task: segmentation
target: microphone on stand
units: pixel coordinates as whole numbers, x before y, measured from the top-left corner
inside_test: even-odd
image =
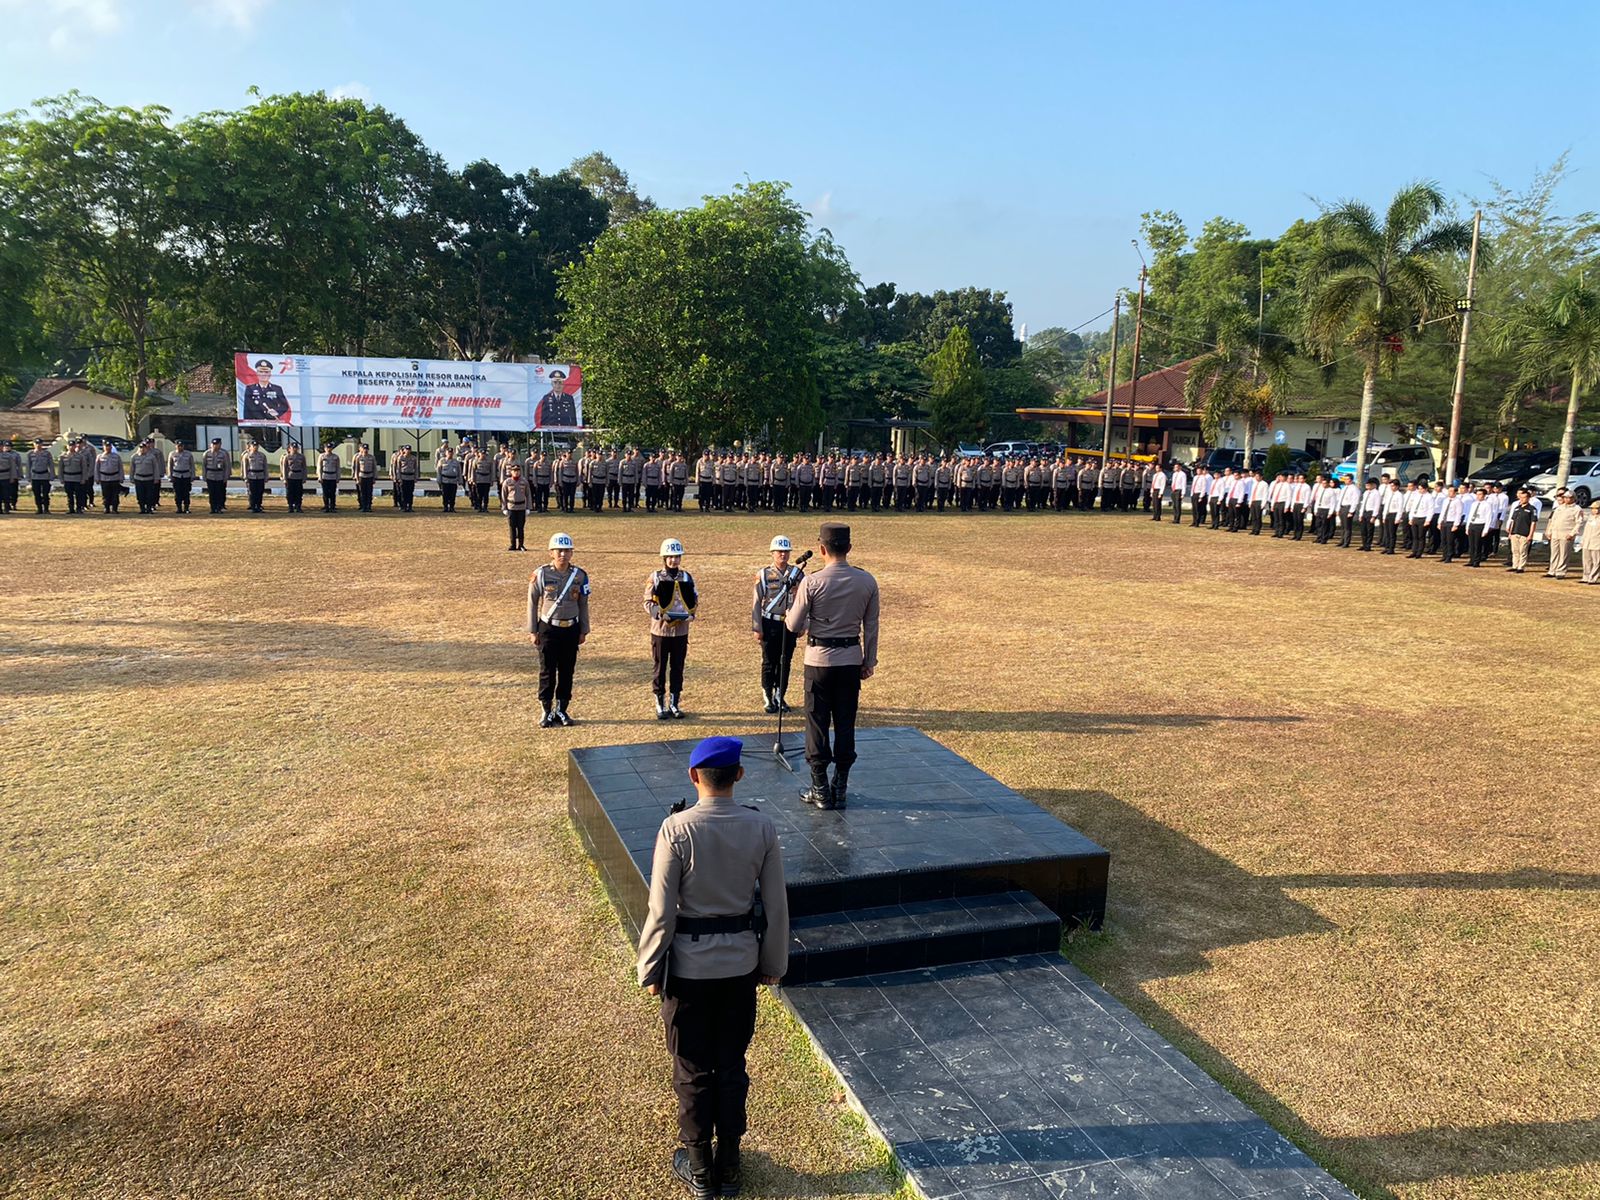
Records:
[[[783,725],[784,703],[780,700],[777,715],[777,732],[773,750],[777,762],[783,767],[793,773],[795,769],[787,759],[783,745]],[[803,566],[813,555],[813,551],[807,549],[791,564],[784,587],[784,595],[804,576]]]

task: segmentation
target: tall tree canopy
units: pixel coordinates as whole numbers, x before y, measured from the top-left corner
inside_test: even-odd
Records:
[[[932,435],[935,442],[952,451],[960,442],[976,440],[982,436],[988,425],[982,373],[973,340],[964,326],[957,325],[949,330],[940,346],[928,359],[927,367],[932,383],[928,407]]]
[[[829,312],[847,305],[858,284],[829,235],[809,232],[804,212],[779,182],[740,185],[731,195],[708,197],[699,208],[650,212],[608,230],[565,276],[561,292],[569,308],[562,344],[585,369],[588,419],[628,439],[692,450],[764,434],[777,444],[796,446],[820,429],[819,346]]]

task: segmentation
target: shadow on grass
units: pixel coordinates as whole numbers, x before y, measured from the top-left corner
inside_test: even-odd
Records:
[[[1600,875],[1522,868],[1499,872],[1428,872],[1380,874],[1297,874],[1257,877],[1285,889],[1340,889],[1345,888],[1475,890],[1600,890]]]
[[[1483,1176],[1511,1172],[1527,1172],[1600,1163],[1600,1118],[1429,1128],[1406,1133],[1331,1140],[1328,1144],[1336,1154],[1347,1148],[1381,1160],[1377,1181],[1390,1186],[1425,1183],[1437,1179],[1456,1176]]]
[[[1192,729],[1223,723],[1281,725],[1301,722],[1305,718],[1282,714],[1245,716],[1201,713],[1101,713],[1039,710],[1035,711],[1001,712],[982,710],[945,710],[872,708],[867,713],[874,725],[908,725],[930,732],[1016,732],[1067,733],[1083,735],[1130,735],[1157,729]]]

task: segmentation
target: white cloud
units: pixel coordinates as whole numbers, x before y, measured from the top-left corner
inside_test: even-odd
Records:
[[[273,0],[190,0],[190,5],[218,26],[229,27],[242,31],[250,31],[254,29],[257,17]]]
[[[328,90],[328,94],[331,99],[356,99],[370,104],[372,100],[372,94],[369,86],[357,81],[351,81],[336,86]]]
[[[0,13],[4,13],[13,33],[29,31],[37,34],[53,52],[70,55],[88,43],[116,33],[124,26],[121,0],[0,0]]]

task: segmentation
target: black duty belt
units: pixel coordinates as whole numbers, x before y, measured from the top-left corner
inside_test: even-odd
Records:
[[[762,930],[765,926],[764,918],[753,908],[745,913],[732,916],[716,916],[708,917],[678,916],[675,932],[697,938],[702,935],[729,934],[758,930],[758,921]]]
[[[828,638],[808,637],[808,645],[823,648],[840,648],[855,647],[860,644],[859,635],[855,637],[843,638]]]

